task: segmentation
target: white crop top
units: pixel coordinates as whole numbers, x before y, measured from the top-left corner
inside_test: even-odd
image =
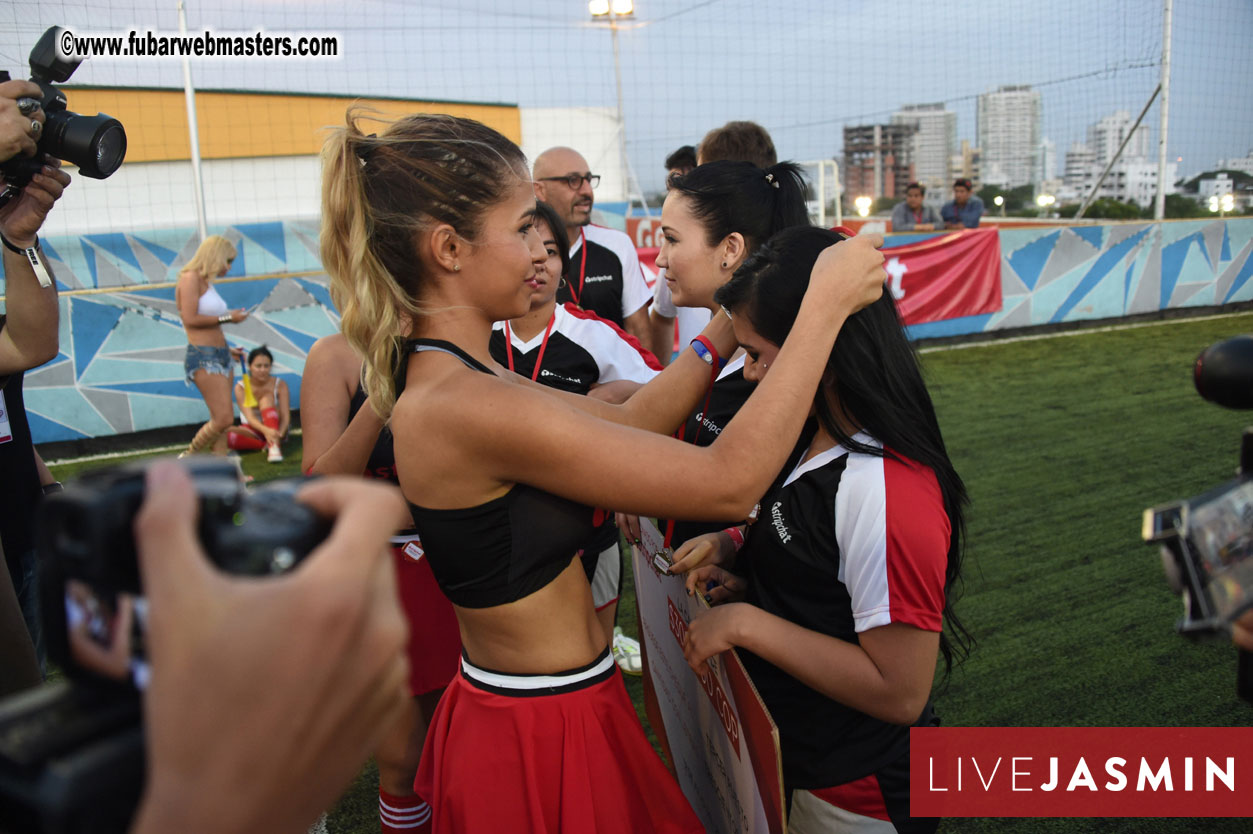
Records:
[[[227,312],[229,308],[226,302],[217,291],[214,286],[210,285],[206,292],[199,297],[197,312],[201,315],[217,317]]]

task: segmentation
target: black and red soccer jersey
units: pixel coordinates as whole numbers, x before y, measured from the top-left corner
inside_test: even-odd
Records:
[[[902,622],[929,631],[941,631],[945,575],[951,528],[934,472],[916,463],[848,451],[838,445],[797,466],[762,499],[759,519],[751,527],[738,564],[748,580],[748,601],[773,614],[823,634],[857,644],[860,631]],[[748,671],[779,728],[785,781],[789,788],[820,788],[845,783],[876,771],[908,752],[908,728],[884,722],[836,702],[750,652],[740,650]],[[864,432],[855,439],[868,445],[880,445]]]
[[[744,358],[742,354],[727,364],[720,374],[707,398],[702,397],[697,408],[688,418],[681,431],[681,439],[699,446],[708,446],[718,437],[753,392],[755,385],[743,377]],[[671,546],[677,547],[684,542],[699,535],[724,529],[727,525],[727,521],[676,521],[670,541]],[[668,529],[667,524],[662,525],[663,532]]]
[[[651,301],[652,295],[641,268],[636,250],[629,236],[622,232],[597,225],[586,225],[579,236],[573,236],[570,254],[570,268],[564,285],[557,290],[558,304],[572,303],[621,327],[627,317],[644,307]]]
[[[650,352],[641,347],[638,341],[613,324],[572,305],[558,305],[555,309],[553,323],[545,345],[544,331],[524,342],[511,332],[511,339],[506,343],[504,322],[495,323],[490,339],[489,348],[493,359],[508,368],[512,357],[512,370],[546,386],[585,395],[593,385],[622,380],[646,383],[660,371],[660,366]],[[535,375],[536,361],[540,361],[539,374]]]

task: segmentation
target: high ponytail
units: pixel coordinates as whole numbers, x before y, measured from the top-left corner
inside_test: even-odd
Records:
[[[414,301],[378,259],[370,245],[375,224],[365,191],[362,154],[369,154],[368,140],[356,126],[357,115],[349,110],[346,127],[334,133],[327,141],[322,153],[323,182],[320,245],[322,264],[331,277],[330,294],[341,316],[341,329],[350,344],[363,357],[362,378],[371,405],[381,418],[388,418],[396,396],[394,376],[390,370],[398,365],[398,338],[401,332],[399,310],[414,312]]]
[[[805,202],[806,183],[799,167],[791,162],[778,163],[764,170],[748,162],[718,161],[702,165],[672,181],[670,190],[687,198],[693,214],[704,225],[708,242],[712,247],[733,233],[738,233],[745,239],[749,253],[785,227],[810,225]]]
[[[331,279],[330,292],[341,316],[341,329],[351,346],[363,357],[363,385],[378,416],[388,418],[398,393],[398,372],[402,364],[402,341],[412,320],[424,314],[421,302],[422,264],[417,254],[420,235],[440,222],[450,224],[463,239],[475,240],[483,214],[500,200],[520,177],[528,179],[524,155],[509,139],[477,121],[441,115],[419,114],[391,122],[357,107],[348,109],[345,126],[332,132],[322,151],[323,178],[320,247],[323,266]],[[365,135],[358,124],[366,120],[386,127],[378,134]]]
[[[765,177],[774,191],[769,229],[763,238],[755,242],[759,245],[763,244],[777,233],[787,228],[810,225],[806,201],[807,185],[802,171],[799,166],[791,162],[780,162],[765,169]]]

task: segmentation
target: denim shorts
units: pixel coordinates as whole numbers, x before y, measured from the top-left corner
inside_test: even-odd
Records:
[[[186,381],[193,384],[195,371],[202,369],[209,373],[222,375],[230,379],[233,373],[233,362],[229,347],[200,346],[188,344],[184,364]]]

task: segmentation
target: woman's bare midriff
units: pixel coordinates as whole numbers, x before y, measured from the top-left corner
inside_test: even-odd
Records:
[[[521,600],[485,609],[454,607],[459,622],[463,647],[470,661],[481,668],[512,674],[553,674],[584,666],[592,662],[605,648],[607,639],[595,615],[591,594],[580,560],[576,558],[555,580]]]

